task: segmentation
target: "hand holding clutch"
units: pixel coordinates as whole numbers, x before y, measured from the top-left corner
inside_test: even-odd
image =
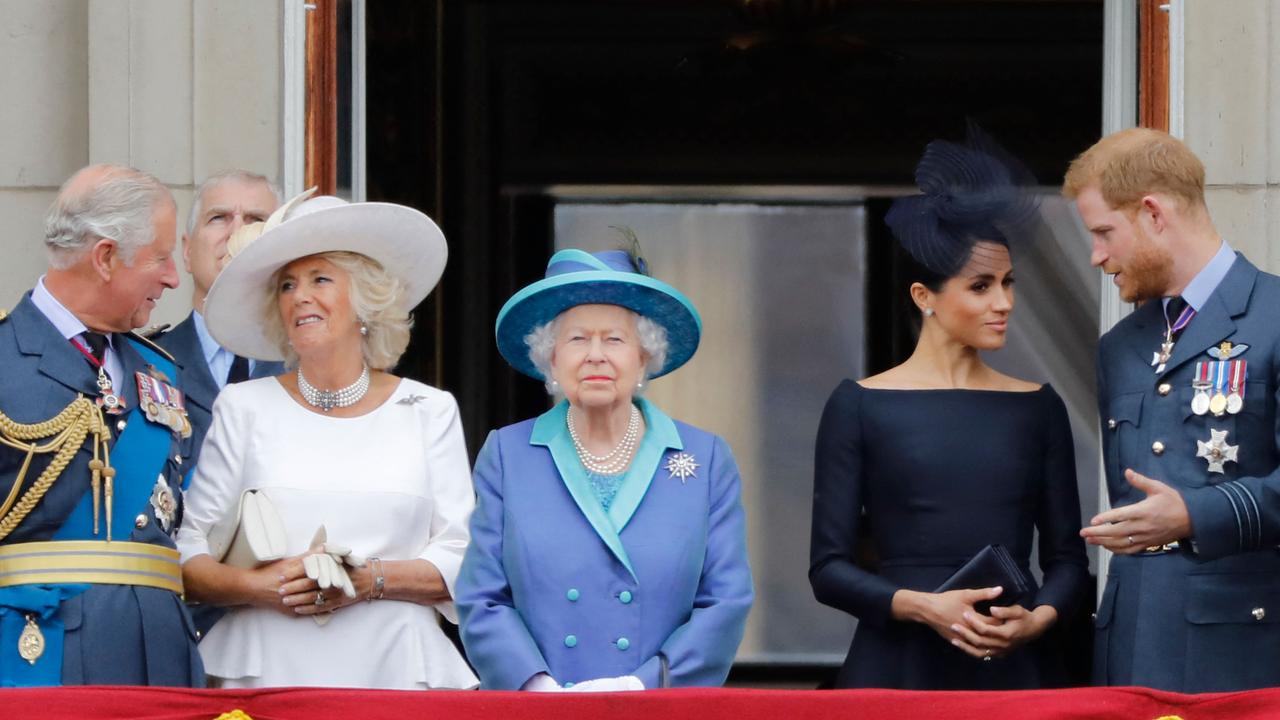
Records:
[[[939,586],[934,592],[941,593],[953,590],[1001,587],[1003,592],[994,599],[975,603],[974,608],[979,612],[989,616],[991,606],[1007,606],[1031,601],[1036,589],[1034,580],[1028,577],[1004,546],[994,543],[983,548]]]

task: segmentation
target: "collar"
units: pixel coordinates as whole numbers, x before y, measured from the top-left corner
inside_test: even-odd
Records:
[[[669,449],[684,449],[674,421],[641,397],[633,401],[645,416],[646,432],[609,510],[605,512],[592,491],[567,429],[566,420],[569,404],[567,400],[561,401],[536,420],[530,436],[530,444],[547,446],[561,479],[577,506],[596,533],[633,578],[638,579],[620,535],[645,495],[662,458]]]
[[[204,319],[200,312],[192,310],[193,323],[206,365],[210,365],[218,354],[223,349],[220,345],[212,336],[208,330]]]
[[[86,325],[48,291],[42,274],[31,294],[32,302],[48,319],[65,339],[69,340],[89,330]]]
[[[1213,257],[1188,284],[1181,294],[1182,298],[1198,313],[1202,310],[1212,294],[1225,278],[1236,258],[1236,253],[1224,239]],[[1170,298],[1164,298],[1163,302],[1166,306]]]
[[[679,450],[683,449],[683,443],[673,420],[659,409],[654,404],[643,398],[635,398],[634,402],[643,414],[646,425],[646,439],[650,438],[660,447]],[[536,419],[530,437],[529,444],[548,446],[560,436],[569,437],[566,420],[569,404],[567,400],[563,400]]]

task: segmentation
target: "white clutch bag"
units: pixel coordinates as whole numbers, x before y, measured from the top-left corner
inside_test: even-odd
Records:
[[[264,562],[279,560],[285,556],[286,546],[286,536],[283,521],[263,490],[250,489],[243,492],[235,516],[228,518],[209,532],[208,541],[211,555],[225,564],[242,568],[252,568]]]

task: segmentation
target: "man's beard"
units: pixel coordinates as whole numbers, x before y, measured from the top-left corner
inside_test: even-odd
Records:
[[[1121,271],[1127,276],[1127,281],[1121,291],[1121,299],[1127,302],[1140,302],[1163,297],[1171,285],[1173,272],[1173,256],[1159,246],[1139,227],[1135,223],[1135,252],[1128,266]]]

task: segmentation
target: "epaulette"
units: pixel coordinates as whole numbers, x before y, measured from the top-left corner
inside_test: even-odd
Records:
[[[176,359],[167,351],[158,345],[147,337],[136,332],[130,332],[125,334],[131,338],[146,345],[146,346],[160,354],[168,360],[177,364]]]
[[[151,339],[165,332],[172,327],[169,323],[164,323],[150,326],[139,330],[133,331],[138,335],[147,339]]]

